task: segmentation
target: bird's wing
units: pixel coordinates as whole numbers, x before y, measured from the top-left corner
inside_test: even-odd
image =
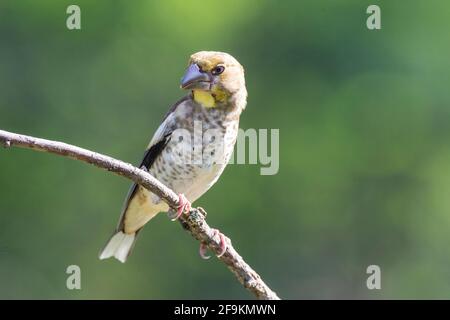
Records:
[[[140,164],[139,168],[145,167],[147,170],[151,168],[152,165],[170,140],[173,129],[173,114],[177,107],[185,101],[186,101],[188,97],[184,97],[175,103],[169,110],[163,119],[163,121],[156,131],[151,140],[144,154],[144,156]],[[126,213],[131,201],[134,197],[139,189],[139,187],[135,182],[130,188],[124,203],[118,225],[116,231],[124,231],[124,222]]]

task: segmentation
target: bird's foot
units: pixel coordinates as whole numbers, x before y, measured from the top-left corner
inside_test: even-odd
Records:
[[[179,205],[177,209],[176,216],[170,220],[174,221],[177,220],[178,220],[180,216],[184,213],[189,214],[189,211],[190,213],[192,207],[191,204],[184,195],[185,194],[178,194],[179,198]]]
[[[225,238],[225,237],[220,231],[216,229],[212,229],[214,233],[213,238],[217,236],[219,236],[220,242],[220,246],[221,250],[217,256],[219,258],[226,252],[227,248],[227,244]],[[206,256],[207,246],[205,243],[201,243],[200,246],[199,253],[202,259],[208,259],[211,257],[207,255]]]

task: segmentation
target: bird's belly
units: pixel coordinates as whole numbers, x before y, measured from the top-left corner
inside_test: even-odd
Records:
[[[173,133],[170,141],[155,160],[150,170],[153,175],[164,184],[178,193],[183,193],[190,202],[193,202],[206,192],[219,178],[227,164],[231,156],[236,139],[237,131],[233,128],[215,131],[205,131],[205,133],[194,133],[193,138],[189,135],[185,136]],[[207,135],[212,132],[213,134]]]
[[[228,153],[222,161],[201,161],[199,164],[194,161],[177,161],[173,155],[173,152],[162,152],[162,153],[155,162],[149,172],[168,187],[175,191],[177,193],[183,193],[190,202],[193,202],[206,192],[217,180],[223,171],[228,161]]]
[[[193,202],[201,196],[217,181],[224,169],[225,165],[214,164],[209,167],[194,166],[189,174],[182,178],[178,179],[173,182],[173,187],[176,192],[185,194],[186,198],[190,201]]]
[[[187,167],[173,167],[180,173],[172,175],[169,178],[167,175],[161,176],[156,175],[155,177],[177,193],[183,193],[190,202],[193,202],[206,192],[217,180],[223,171],[225,166],[225,165],[214,164],[208,167],[194,165],[190,165]]]

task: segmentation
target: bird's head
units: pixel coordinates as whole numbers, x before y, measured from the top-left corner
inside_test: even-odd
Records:
[[[241,64],[233,57],[227,53],[208,51],[201,51],[191,55],[187,70],[181,81],[181,89],[192,90],[194,99],[206,107],[216,107],[222,105],[235,104],[242,109],[245,107],[247,93],[245,85],[244,70]]]

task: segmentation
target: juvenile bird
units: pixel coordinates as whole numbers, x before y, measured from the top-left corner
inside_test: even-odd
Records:
[[[179,205],[174,220],[184,213],[188,214],[192,203],[205,193],[220,177],[231,156],[238,133],[239,118],[246,105],[247,94],[243,68],[239,62],[229,54],[221,52],[203,51],[193,54],[190,58],[187,69],[181,80],[181,88],[190,91],[188,95],[182,98],[171,107],[150,142],[140,166],[164,184],[179,194]],[[125,262],[135,242],[137,235],[146,223],[158,213],[168,211],[169,206],[157,196],[137,184],[132,184],[124,204],[118,225],[114,233],[100,254],[100,259],[105,259],[113,256],[121,262]],[[217,232],[221,239],[221,256],[226,250],[226,244],[223,235]],[[200,254],[204,257],[204,251],[201,246]]]

